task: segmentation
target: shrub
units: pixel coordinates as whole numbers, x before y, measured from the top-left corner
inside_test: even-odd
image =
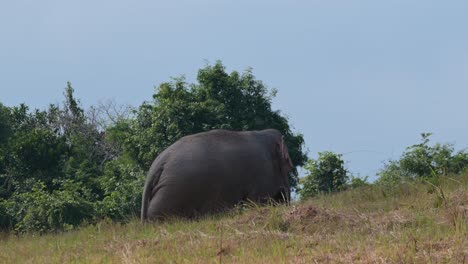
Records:
[[[9,200],[1,199],[0,197],[0,230],[5,229],[9,229],[11,226],[11,216],[7,213],[8,201]]]
[[[31,192],[15,193],[4,205],[6,213],[6,221],[2,224],[6,225],[10,224],[16,231],[22,232],[29,231],[42,233],[50,230],[54,231],[70,229],[78,225],[85,219],[91,218],[94,214],[93,204],[90,201],[89,194],[77,183],[68,180],[61,183],[61,188],[51,193],[47,193],[45,184],[41,182],[37,183],[32,189]]]
[[[363,178],[355,177],[351,176],[348,185],[347,183],[347,187],[352,188],[350,189],[358,188],[364,186],[370,185],[368,181],[368,176],[367,176]]]
[[[96,204],[99,217],[108,217],[115,220],[123,220],[129,216],[138,214],[140,210],[142,193],[145,177],[145,173],[136,165],[124,160],[120,159],[106,163],[104,174],[100,179],[100,183],[101,187],[104,191],[104,198]]]
[[[407,180],[426,177],[436,177],[440,175],[455,174],[459,174],[465,170],[468,166],[468,153],[464,150],[458,152],[454,154],[454,146],[451,144],[442,144],[438,143],[432,146],[429,145],[429,138],[432,133],[421,133],[422,139],[421,143],[413,145],[407,148],[406,152],[403,153],[402,157],[398,160],[389,161],[382,170],[378,173],[379,177],[377,181],[378,184],[391,185]]]
[[[342,159],[342,155],[327,151],[319,153],[318,160],[310,159],[307,163],[305,167],[309,172],[309,175],[303,178],[302,181],[303,186],[299,191],[302,200],[303,199],[314,196],[322,192],[334,192],[343,189],[348,179],[347,171],[344,167],[344,163]]]

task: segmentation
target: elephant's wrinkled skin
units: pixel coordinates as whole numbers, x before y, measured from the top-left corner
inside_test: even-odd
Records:
[[[258,131],[248,131],[238,132],[223,130],[215,130],[183,137],[165,150],[155,159],[148,173],[143,193],[141,217],[142,221],[161,218],[170,215],[188,217],[196,216],[229,208],[242,201],[249,200],[256,202],[264,202],[271,198],[280,202],[289,202],[290,195],[287,174],[293,167],[285,144],[279,131],[272,129]]]

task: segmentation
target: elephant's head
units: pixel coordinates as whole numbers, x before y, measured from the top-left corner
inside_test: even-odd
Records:
[[[280,169],[282,174],[286,174],[286,175],[295,167],[292,163],[291,158],[289,155],[288,148],[285,143],[284,140],[284,135],[280,138],[282,139],[277,142],[278,155],[280,158]]]
[[[281,136],[277,143],[277,151],[279,159],[279,166],[282,179],[282,190],[280,190],[279,195],[284,197],[277,197],[278,200],[282,200],[288,202],[289,204],[290,196],[290,192],[288,180],[288,174],[294,167],[292,163],[291,159],[289,155],[288,149],[286,145],[284,140],[284,136]]]

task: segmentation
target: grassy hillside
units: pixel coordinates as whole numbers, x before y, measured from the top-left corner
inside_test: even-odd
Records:
[[[468,263],[468,175],[450,178],[442,177],[436,185],[426,182],[403,184],[394,188],[364,187],[332,195],[320,196],[306,202],[296,203],[292,206],[266,207],[250,206],[225,215],[212,217],[198,221],[175,220],[142,225],[137,218],[124,225],[104,221],[96,225],[83,227],[71,232],[45,236],[0,234],[0,263],[66,263],[71,262],[94,263],[214,263],[218,262],[233,263],[328,263],[349,263],[353,262],[374,263]]]

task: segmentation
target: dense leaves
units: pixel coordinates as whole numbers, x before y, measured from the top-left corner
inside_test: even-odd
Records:
[[[79,183],[68,180],[62,183],[60,188],[55,190],[50,193],[45,185],[40,181],[33,185],[30,191],[26,192],[15,192],[10,199],[2,202],[6,210],[6,216],[4,222],[10,225],[19,231],[34,231],[43,232],[51,230],[58,230],[69,229],[80,224],[83,220],[92,218],[94,211],[90,192],[83,188]]]
[[[344,162],[342,159],[342,155],[327,151],[323,152],[320,152],[317,160],[310,159],[305,166],[309,174],[305,177],[302,180],[303,187],[298,191],[302,199],[315,196],[320,193],[327,193],[339,191],[346,187],[346,184],[349,178],[348,172],[344,167]]]
[[[145,172],[130,162],[120,159],[116,159],[106,164],[103,176],[99,178],[99,186],[103,191],[104,198],[97,203],[97,215],[110,218],[116,220],[124,220],[132,216],[138,216],[140,211],[142,191],[142,187],[144,183],[145,176]]]
[[[52,105],[45,111],[36,110],[31,113],[26,105],[11,108],[0,106],[1,137],[0,146],[0,228],[10,228],[20,231],[34,231],[59,230],[71,228],[85,221],[91,221],[104,217],[123,219],[123,214],[109,213],[113,211],[130,212],[139,206],[136,201],[140,199],[143,173],[126,173],[137,167],[133,162],[123,161],[114,169],[109,169],[111,163],[117,158],[118,147],[105,138],[105,132],[98,129],[98,125],[90,121],[74,96],[74,90],[69,82],[65,90],[65,100],[62,106]],[[111,190],[111,184],[118,186]],[[129,201],[133,203],[130,210]]]
[[[420,178],[435,177],[442,175],[446,175],[459,174],[468,167],[468,153],[464,150],[455,153],[453,144],[442,144],[438,143],[432,146],[429,145],[429,138],[432,133],[421,133],[422,138],[420,143],[408,147],[399,160],[393,160],[388,162],[382,170],[378,173],[379,177],[377,183],[386,185],[390,185],[404,181]]]
[[[11,126],[9,116],[9,108],[8,108],[4,106],[0,102],[0,144],[4,143],[9,136],[11,132]]]

